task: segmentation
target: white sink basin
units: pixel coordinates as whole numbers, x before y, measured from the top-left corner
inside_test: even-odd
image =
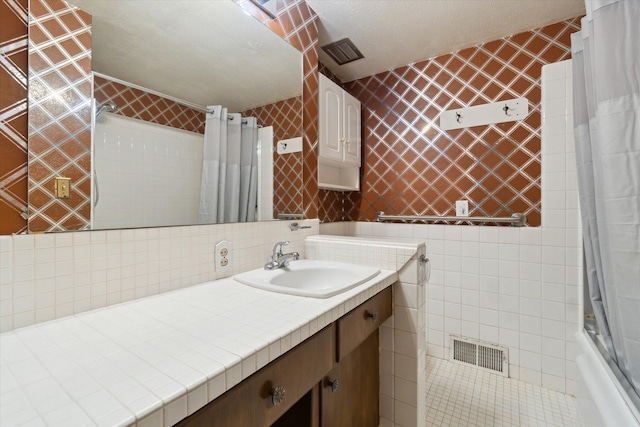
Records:
[[[380,270],[376,268],[332,261],[312,260],[299,260],[297,261],[290,261],[289,266],[273,270],[258,269],[234,276],[235,281],[254,287],[275,292],[303,296],[321,298],[327,298],[345,291],[365,282],[379,274]]]

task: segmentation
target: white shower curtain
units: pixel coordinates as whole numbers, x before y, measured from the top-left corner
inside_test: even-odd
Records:
[[[640,2],[635,0],[586,0],[587,16],[582,19],[582,31],[572,35],[574,98],[574,123],[580,204],[583,226],[587,278],[590,297],[601,333],[611,355],[636,391],[640,392],[640,95]]]
[[[244,222],[255,220],[255,212],[257,200],[256,192],[251,189],[257,186],[257,176],[251,172],[257,168],[257,122],[255,118],[242,118],[238,113],[228,114],[227,109],[220,106],[209,106],[205,126],[202,176],[199,209],[199,224],[216,223]]]

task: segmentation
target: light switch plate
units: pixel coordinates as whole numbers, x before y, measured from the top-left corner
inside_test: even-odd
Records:
[[[226,240],[222,240],[216,244],[215,251],[215,261],[216,271],[222,273],[227,272],[231,269],[232,253],[232,247],[231,242]]]
[[[70,199],[70,184],[71,178],[63,177],[55,177],[55,194],[56,198],[61,199]]]
[[[460,216],[465,217],[469,216],[468,201],[466,200],[460,200],[456,201],[456,216]]]

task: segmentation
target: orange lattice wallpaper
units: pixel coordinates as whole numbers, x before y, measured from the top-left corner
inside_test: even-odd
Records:
[[[455,200],[469,200],[470,215],[489,216],[508,216],[516,211],[527,214],[529,225],[539,226],[541,221],[540,146],[541,130],[541,66],[570,58],[570,34],[579,29],[579,17],[416,63],[348,83],[343,86],[363,103],[363,122],[364,160],[361,193],[346,193],[345,217],[354,220],[374,221],[377,210],[390,214],[415,215],[455,215]],[[440,113],[445,110],[494,102],[519,97],[527,97],[530,113],[525,120],[442,132],[438,126]]]
[[[274,196],[274,218],[277,218],[278,213],[303,213],[302,191],[303,186],[302,165],[302,152],[279,155],[274,152],[273,174]],[[244,117],[256,117],[259,124],[266,126],[273,126],[274,138],[273,145],[274,150],[279,140],[301,136],[303,131],[302,114],[302,97],[298,96],[241,112]]]
[[[28,225],[29,232],[76,230],[88,228],[91,214],[91,124],[92,102],[91,47],[91,16],[83,11],[69,7],[63,0],[31,0],[29,10],[29,215]],[[71,196],[68,200],[54,198],[54,184],[56,176],[71,177]]]
[[[0,29],[0,84],[2,104],[0,110],[0,235],[25,232],[27,227],[26,215],[27,211],[27,129],[28,125],[27,104],[28,22],[28,0],[1,0],[0,5],[0,14],[2,18]]]
[[[118,108],[114,113],[127,117],[198,133],[204,134],[206,115],[203,111],[186,106],[169,98],[165,97],[125,84],[107,79],[97,75],[94,78],[94,95],[97,107],[107,101],[114,102]]]

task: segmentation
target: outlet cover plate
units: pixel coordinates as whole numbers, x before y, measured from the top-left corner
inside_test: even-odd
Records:
[[[222,240],[216,244],[215,249],[215,261],[216,271],[223,273],[227,272],[231,269],[232,263],[232,246],[231,242],[226,240]]]
[[[468,201],[466,200],[459,200],[457,201],[456,202],[456,216],[466,217],[469,216]]]

